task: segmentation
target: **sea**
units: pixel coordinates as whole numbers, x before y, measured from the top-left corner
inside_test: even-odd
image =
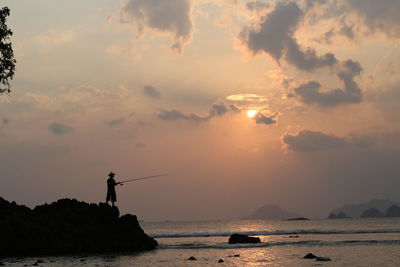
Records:
[[[360,218],[358,219],[321,219],[292,221],[280,220],[251,220],[176,222],[169,221],[159,222],[144,222],[140,223],[145,232],[156,239],[159,244],[158,250],[136,253],[56,256],[48,257],[12,258],[1,259],[1,263],[5,266],[58,266],[62,267],[71,266],[195,266],[375,266],[400,266],[400,218]],[[260,237],[262,243],[250,244],[228,244],[229,235],[237,233]],[[329,259],[329,261],[320,261],[302,258],[309,253]]]

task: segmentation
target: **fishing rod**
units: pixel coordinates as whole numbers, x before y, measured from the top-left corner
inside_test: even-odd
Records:
[[[132,179],[121,181],[120,180],[119,184],[123,185],[124,183],[136,181],[146,179],[160,177],[169,175],[167,174],[161,174],[159,175],[147,176],[139,178]]]

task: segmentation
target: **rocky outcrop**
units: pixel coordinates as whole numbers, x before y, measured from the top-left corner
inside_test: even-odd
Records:
[[[138,222],[136,216],[128,214],[120,217],[118,208],[113,208],[104,203],[96,204],[90,204],[72,199],[62,199],[52,203],[38,206],[33,209],[10,202],[0,198],[0,234],[2,241],[0,245],[0,256],[16,256],[62,254],[91,253],[118,252],[129,252],[155,249],[158,245],[156,241],[145,234]]]
[[[365,218],[373,218],[382,217],[385,215],[383,214],[379,211],[380,210],[374,208],[370,208],[370,209],[365,210],[361,215],[360,217]]]
[[[229,239],[229,244],[244,243],[260,243],[261,241],[259,237],[251,237],[246,235],[238,234],[232,234]]]
[[[394,206],[389,207],[387,211],[386,212],[385,217],[400,217],[400,206],[396,205],[392,205]]]
[[[344,212],[340,212],[336,214],[333,212],[331,212],[328,217],[328,218],[332,219],[336,219],[351,218],[347,216]]]

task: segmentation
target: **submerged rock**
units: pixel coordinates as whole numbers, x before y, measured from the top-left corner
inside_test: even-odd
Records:
[[[192,256],[187,259],[189,260],[198,260],[193,256]]]
[[[246,235],[238,234],[232,234],[229,239],[229,244],[242,243],[260,243],[261,241],[259,237],[251,237]]]
[[[129,252],[155,249],[159,245],[156,241],[145,234],[138,222],[136,216],[130,214],[119,217],[119,210],[104,203],[96,204],[90,204],[72,199],[62,199],[52,203],[38,206],[32,209],[12,203],[0,198],[0,235],[3,239],[0,243],[0,256],[16,256],[39,255],[84,253],[123,252]]]
[[[219,263],[223,263],[225,261],[223,259],[219,259],[218,262]]]

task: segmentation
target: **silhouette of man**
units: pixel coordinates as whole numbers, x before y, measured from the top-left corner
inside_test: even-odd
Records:
[[[110,177],[107,180],[107,189],[106,204],[107,202],[107,205],[110,200],[112,204],[112,207],[114,207],[114,202],[116,202],[117,201],[115,187],[116,185],[121,184],[120,182],[116,182],[114,179],[115,173],[111,172],[110,172],[108,176]]]

